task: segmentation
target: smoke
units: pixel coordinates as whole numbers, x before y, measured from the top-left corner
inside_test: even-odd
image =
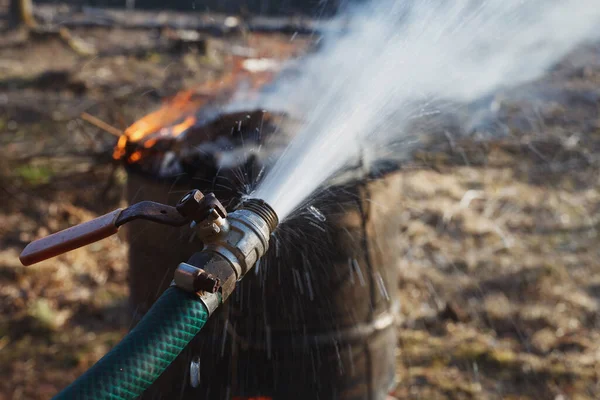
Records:
[[[348,9],[336,21],[345,27],[341,32],[329,34],[321,40],[319,51],[303,61],[300,73],[286,79],[260,105],[265,108],[284,109],[302,117],[304,125],[292,142],[252,195],[264,199],[275,207],[281,219],[287,216],[330,177],[350,162],[354,162],[365,148],[380,148],[405,136],[409,121],[444,108],[444,104],[472,101],[501,88],[536,78],[577,45],[600,36],[600,8],[596,0],[406,0],[379,0]]]

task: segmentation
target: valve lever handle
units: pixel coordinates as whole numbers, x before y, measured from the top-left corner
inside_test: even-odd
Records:
[[[190,222],[190,218],[183,215],[174,207],[151,201],[142,201],[124,209],[120,208],[102,216],[34,241],[28,244],[20,255],[20,260],[23,265],[30,265],[95,242],[117,233],[119,227],[134,220],[145,220],[175,227],[182,226]]]
[[[115,234],[119,229],[116,223],[120,214],[124,210],[118,209],[109,213],[86,222],[66,229],[29,243],[18,257],[23,265],[30,265],[95,242]]]
[[[124,209],[120,208],[109,213],[86,222],[66,229],[34,241],[27,245],[19,257],[22,265],[30,265],[98,241],[117,233],[119,227],[134,220],[146,220],[157,223],[178,227],[189,223],[189,219],[181,215],[175,207],[170,206],[150,201],[142,201]]]

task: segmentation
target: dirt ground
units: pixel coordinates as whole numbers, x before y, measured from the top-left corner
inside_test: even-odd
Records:
[[[399,325],[397,398],[427,399],[600,399],[600,322],[598,315],[600,296],[600,185],[598,175],[600,140],[600,49],[594,44],[577,51],[538,81],[495,97],[463,138],[437,141],[419,151],[403,171],[405,190],[397,205],[403,219],[398,245],[406,252],[400,267],[401,319]],[[248,37],[209,37],[206,52],[193,49],[176,52],[154,51],[155,31],[88,28],[71,32],[98,50],[95,56],[82,55],[57,38],[27,39],[21,31],[0,35],[0,371],[0,399],[47,399],[73,380],[111,348],[128,331],[126,243],[117,236],[28,268],[20,265],[17,255],[30,240],[97,216],[121,205],[125,172],[110,158],[116,137],[78,118],[84,110],[121,130],[159,105],[161,98],[211,78],[226,68],[228,53],[247,44]],[[501,128],[503,134],[490,141],[487,137]]]

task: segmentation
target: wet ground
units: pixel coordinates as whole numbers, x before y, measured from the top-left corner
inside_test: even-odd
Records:
[[[406,253],[399,265],[402,313],[399,325],[397,398],[440,399],[594,399],[599,397],[600,349],[600,262],[598,230],[600,221],[600,185],[598,179],[600,136],[600,52],[597,46],[585,46],[537,82],[483,101],[469,120],[461,138],[447,135],[417,152],[401,173],[405,188],[401,198],[395,200],[403,217],[398,244]],[[0,399],[42,399],[50,397],[84,371],[121,338],[128,329],[126,244],[118,236],[28,268],[20,265],[17,255],[28,241],[119,207],[125,175],[110,157],[116,137],[78,118],[84,110],[121,130],[160,104],[160,98],[215,76],[226,67],[228,54],[249,44],[247,36],[208,38],[205,51],[195,48],[174,52],[155,49],[156,31],[89,28],[71,30],[85,43],[94,45],[98,52],[93,56],[82,54],[55,37],[26,38],[22,32],[3,33],[0,39],[0,365]]]

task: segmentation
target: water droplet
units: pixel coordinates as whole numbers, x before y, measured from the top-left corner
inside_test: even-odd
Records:
[[[355,373],[354,360],[353,358],[352,345],[350,344],[347,345],[348,357],[350,361],[350,373],[352,377]]]
[[[229,319],[226,319],[224,326],[223,335],[222,334],[221,353],[221,357],[223,357],[225,353],[225,346],[228,335],[227,330],[228,332]]]
[[[280,252],[280,242],[275,235],[275,257],[278,258],[279,258]]]
[[[316,208],[316,207],[312,205],[308,207],[309,212],[318,220],[322,222],[326,221],[326,218],[321,211]]]
[[[309,297],[311,301],[314,300],[314,295],[311,280],[309,270],[305,271],[305,280],[306,280]]]
[[[315,359],[312,351],[310,354],[312,368],[313,374],[314,379],[317,380],[318,375],[317,373],[317,369],[315,363]]]
[[[352,265],[358,277],[359,282],[361,286],[365,286],[366,284],[365,280],[360,267],[357,260],[356,259],[352,259]]]
[[[334,342],[335,346],[334,345],[335,349],[338,363],[338,367],[340,375],[343,375],[344,371],[343,364],[340,352],[339,345],[337,342],[337,341]]]
[[[377,281],[380,292],[385,299],[388,300],[390,299],[382,277],[380,273],[378,272],[375,273],[376,281]]]
[[[254,269],[255,275],[258,275],[260,271],[261,261],[260,257],[256,262],[254,266]]]
[[[292,268],[293,278],[294,276],[294,282],[295,286],[299,289],[300,294],[304,294],[304,292],[300,274],[298,270],[294,268]]]
[[[272,350],[271,337],[271,330],[269,326],[265,326],[265,335],[266,343],[267,355],[268,359],[271,359]]]
[[[264,173],[265,169],[264,165],[260,170],[256,178],[256,180],[258,183],[261,179]]]
[[[309,221],[308,224],[314,227],[323,232],[326,232],[326,229],[322,226],[311,221]]]
[[[191,360],[190,365],[190,384],[193,388],[197,388],[199,386],[200,382],[200,359],[197,355]]]

